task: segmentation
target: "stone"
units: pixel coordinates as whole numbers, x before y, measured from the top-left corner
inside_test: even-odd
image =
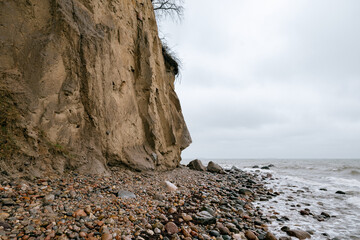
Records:
[[[84,209],[84,210],[89,216],[92,212],[92,210],[90,205],[87,205]]]
[[[242,188],[238,190],[238,193],[244,195],[249,195],[247,196],[252,195],[253,195],[253,191],[249,190],[251,189]]]
[[[73,213],[73,217],[86,217],[87,216],[86,212],[82,209],[79,209]]]
[[[210,224],[212,224],[216,222],[216,218],[207,211],[202,211],[198,213],[194,216],[194,219],[197,223],[205,225]]]
[[[168,211],[169,214],[173,214],[177,212],[177,209],[174,207],[170,207]]]
[[[175,234],[179,232],[179,229],[176,224],[172,222],[168,222],[165,226],[165,229],[167,233],[171,235]]]
[[[182,212],[181,217],[184,219],[182,220],[189,222],[187,221],[192,221],[193,219],[192,218],[189,214],[183,213]]]
[[[239,232],[235,224],[231,223],[226,223],[225,226],[232,232],[238,233]]]
[[[311,213],[309,209],[303,209],[299,211],[301,215],[310,215],[310,213]]]
[[[207,171],[214,173],[225,173],[223,169],[220,165],[217,164],[212,161],[211,160],[208,164],[207,169]]]
[[[163,225],[161,222],[156,222],[153,224],[153,228],[155,229],[158,228],[159,229],[163,229],[164,226]]]
[[[264,240],[277,240],[277,239],[272,233],[268,232],[267,232],[265,236]]]
[[[50,194],[46,195],[43,199],[43,200],[45,204],[49,204],[53,202],[55,198],[56,197],[52,194]]]
[[[12,206],[17,204],[10,198],[4,198],[1,200],[3,205],[6,206]]]
[[[329,214],[325,212],[321,212],[321,215],[325,217],[326,218],[330,218],[331,217],[330,214]]]
[[[186,237],[191,238],[191,235],[187,229],[183,226],[182,225],[181,230],[182,234]]]
[[[2,227],[6,230],[8,230],[12,229],[11,225],[6,222],[2,221],[0,221],[0,227]]]
[[[258,237],[254,234],[255,233],[250,230],[246,230],[245,233],[246,238],[249,240],[258,240]]]
[[[71,198],[75,198],[77,194],[76,191],[72,190],[69,192],[69,194]]]
[[[202,164],[201,160],[197,159],[193,160],[187,165],[190,169],[198,171],[206,171],[206,167]]]
[[[229,229],[222,224],[223,223],[218,222],[217,224],[216,222],[216,226],[219,230],[222,235],[230,235],[231,233]]]
[[[156,192],[153,196],[154,199],[159,200],[161,201],[166,199],[165,195],[157,193]]]
[[[133,193],[129,191],[125,190],[119,190],[117,194],[119,198],[127,199],[136,198],[136,195]]]
[[[102,233],[101,240],[109,240],[113,239],[111,234],[109,233],[104,233],[103,235]]]
[[[311,236],[308,232],[300,230],[289,230],[285,232],[290,236],[295,237],[299,239],[304,239],[311,238]]]
[[[287,226],[283,226],[282,228],[281,226],[281,230],[285,232],[289,231],[291,229]]]
[[[347,194],[345,192],[339,190],[339,191],[334,192],[337,194]]]
[[[6,219],[11,215],[5,212],[0,212],[0,221],[4,221]]]
[[[244,233],[237,233],[239,234],[235,234],[232,236],[234,240],[247,240],[247,239]]]
[[[220,232],[219,232],[215,230],[210,230],[209,233],[210,236],[219,237],[221,236]]]
[[[167,191],[172,192],[177,190],[177,187],[172,183],[168,181],[163,182],[165,183],[166,189]]]

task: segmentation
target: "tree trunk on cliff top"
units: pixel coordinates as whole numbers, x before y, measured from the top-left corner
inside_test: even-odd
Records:
[[[174,168],[180,163],[180,152],[192,142],[182,115],[180,104],[174,89],[174,74],[165,63],[151,1],[116,0],[33,0],[23,1],[3,0],[0,4],[0,26],[1,46],[0,69],[1,74],[0,91],[1,126],[0,137],[0,166],[3,174],[14,174],[39,176],[45,173],[61,173],[68,169],[87,173],[106,174],[109,165],[120,165],[140,170],[149,169],[164,170]]]

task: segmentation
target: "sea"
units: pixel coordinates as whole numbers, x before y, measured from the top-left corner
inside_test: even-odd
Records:
[[[226,169],[228,169],[234,166],[244,171],[251,172],[260,175],[266,175],[270,173],[272,177],[265,180],[266,186],[281,194],[266,202],[260,201],[255,202],[256,207],[260,207],[266,216],[278,216],[269,225],[269,230],[277,236],[287,236],[280,228],[287,225],[290,229],[296,229],[308,231],[313,233],[312,239],[323,239],[360,240],[360,159],[201,159],[204,165],[210,161],[214,161]],[[330,214],[330,218],[323,218],[321,222],[314,217],[322,213]],[[312,215],[301,215],[300,210],[308,209]],[[262,167],[271,165],[270,169],[262,169]],[[335,193],[340,191],[346,194]],[[181,162],[186,164],[189,160]]]

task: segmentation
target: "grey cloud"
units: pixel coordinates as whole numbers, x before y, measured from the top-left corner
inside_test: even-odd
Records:
[[[183,112],[193,138],[193,143],[183,154],[184,158],[207,157],[247,158],[266,157],[360,157],[358,146],[360,139],[360,60],[360,2],[355,0],[338,1],[334,0],[274,1],[226,1],[220,4],[216,1],[190,0],[186,2],[185,18],[183,24],[163,23],[162,30],[168,33],[169,42],[175,47],[184,63],[181,82],[177,84],[176,88],[182,104]]]

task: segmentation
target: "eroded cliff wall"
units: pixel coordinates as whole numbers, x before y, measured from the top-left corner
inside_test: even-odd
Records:
[[[192,142],[182,115],[180,104],[174,89],[174,68],[164,59],[151,0],[0,0],[0,35],[1,45],[0,68],[1,73],[0,92],[1,129],[0,138],[0,167],[4,174],[24,174],[41,175],[47,172],[63,172],[67,169],[77,169],[83,173],[107,174],[108,166],[121,165],[140,170],[149,169],[164,170],[174,168],[180,163],[180,152]]]

